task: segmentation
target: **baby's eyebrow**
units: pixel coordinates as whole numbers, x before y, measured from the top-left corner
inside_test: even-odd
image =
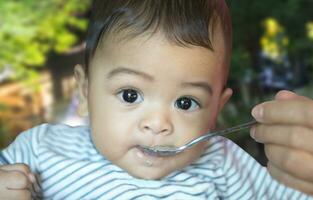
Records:
[[[132,69],[124,67],[119,67],[115,69],[114,69],[108,73],[107,78],[108,79],[110,79],[115,76],[121,74],[129,74],[139,76],[150,81],[153,81],[154,79],[155,78],[150,75],[144,72],[139,71]]]
[[[184,82],[180,85],[183,87],[194,87],[199,88],[203,90],[204,90],[211,95],[212,95],[213,91],[212,92],[212,87],[207,82],[197,81],[195,82]]]

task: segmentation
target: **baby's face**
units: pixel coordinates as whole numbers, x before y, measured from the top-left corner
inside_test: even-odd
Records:
[[[169,43],[160,35],[155,35],[149,38],[143,36],[121,42],[111,39],[105,41],[97,51],[91,65],[88,81],[88,104],[93,140],[98,151],[115,164],[124,169],[133,176],[146,179],[159,179],[178,169],[183,168],[199,157],[205,147],[204,143],[198,145],[179,155],[168,157],[162,157],[147,155],[137,148],[138,145],[150,146],[159,145],[180,146],[204,133],[214,126],[217,113],[230,96],[230,91],[226,95],[221,92],[222,84],[220,80],[222,79],[221,69],[224,62],[224,48],[222,40],[217,37],[214,43],[215,52],[199,47],[182,47]]]

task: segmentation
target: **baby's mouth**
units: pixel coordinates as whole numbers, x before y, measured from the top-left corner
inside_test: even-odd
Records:
[[[161,157],[154,154],[150,154],[146,152],[143,151],[141,146],[139,145],[137,146],[136,147],[136,155],[140,160],[144,166],[148,167],[152,167],[156,164],[157,164],[160,159],[162,159]]]
[[[146,151],[144,151],[144,148],[148,146],[143,145],[139,145],[135,147],[138,149],[139,149],[142,154],[148,156],[154,157],[158,157],[158,155],[150,153]]]

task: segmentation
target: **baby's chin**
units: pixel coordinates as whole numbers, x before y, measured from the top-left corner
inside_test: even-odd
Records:
[[[165,177],[174,171],[176,170],[173,170],[169,171],[158,169],[152,168],[138,167],[138,168],[133,170],[131,169],[127,169],[128,174],[134,177],[135,178],[149,180],[159,180]]]
[[[131,149],[130,149],[124,157],[124,158],[114,163],[115,164],[126,171],[127,173],[136,178],[151,180],[154,180],[161,179],[174,171],[176,171],[179,167],[175,161],[175,157],[169,158],[171,157],[165,157],[155,156],[149,155],[143,152],[139,149],[135,147]]]
[[[170,157],[166,157],[154,156],[143,153],[140,149],[134,148],[129,151],[125,157],[114,164],[118,165],[120,168],[124,169],[127,173],[136,178],[151,180],[156,180],[161,179],[167,176],[175,171],[179,170],[187,166],[195,160],[198,156],[191,152],[185,154],[185,153]]]

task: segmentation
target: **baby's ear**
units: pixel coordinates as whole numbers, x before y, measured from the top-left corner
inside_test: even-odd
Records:
[[[74,69],[74,76],[76,81],[77,87],[77,91],[79,100],[79,104],[78,109],[77,111],[80,116],[84,117],[88,115],[88,79],[84,69],[81,65],[76,65]]]
[[[222,93],[220,99],[219,108],[219,112],[221,112],[223,108],[230,98],[232,96],[233,92],[231,88],[225,88]]]

